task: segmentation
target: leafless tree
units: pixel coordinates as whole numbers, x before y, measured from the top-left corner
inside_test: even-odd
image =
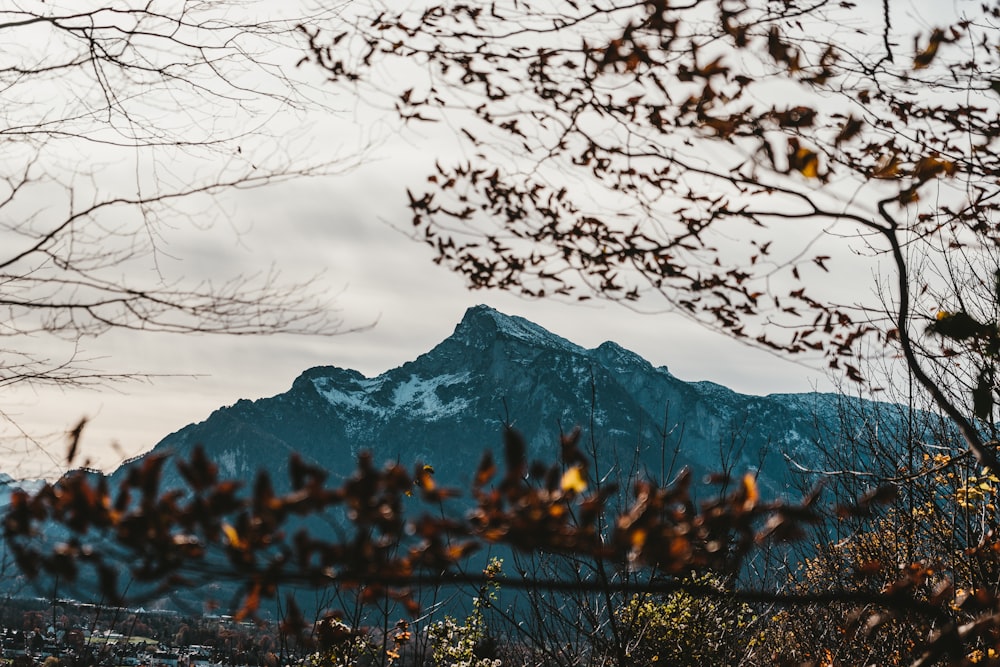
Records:
[[[297,157],[293,132],[296,113],[325,106],[329,99],[294,68],[303,47],[298,25],[336,16],[333,9],[314,16],[298,15],[273,3],[211,2],[118,2],[99,5],[58,2],[9,2],[0,11],[0,33],[6,46],[0,58],[0,85],[4,101],[0,119],[0,332],[0,387],[22,384],[103,384],[143,370],[107,369],[87,357],[86,340],[114,329],[186,333],[261,334],[279,332],[330,334],[343,327],[317,282],[289,282],[265,267],[250,274],[201,280],[173,274],[164,260],[170,256],[169,237],[179,228],[206,228],[232,215],[221,196],[228,191],[262,187],[292,178],[333,173],[351,166],[352,157],[314,159]]]
[[[474,288],[501,288],[536,297],[603,298],[651,309],[668,308],[749,343],[799,358],[823,359],[836,372],[862,382],[861,354],[900,354],[916,382],[953,421],[981,463],[1000,469],[975,422],[993,413],[996,314],[974,312],[972,291],[994,291],[995,263],[984,249],[996,246],[998,109],[996,39],[998,10],[989,3],[961,8],[962,16],[944,17],[939,6],[916,18],[899,3],[859,6],[850,2],[554,2],[428,5],[412,10],[387,7],[357,17],[353,31],[310,31],[313,59],[341,83],[373,99],[383,99],[405,123],[444,121],[457,130],[462,158],[443,156],[425,182],[410,188],[415,233]],[[956,361],[971,370],[972,386],[950,385],[945,377]],[[415,76],[390,81],[381,73],[411,67]],[[875,273],[891,306],[886,311],[869,277]],[[928,327],[943,338],[922,338]]]
[[[438,123],[454,128],[460,151],[442,155],[424,181],[408,188],[414,231],[437,252],[437,260],[465,277],[472,288],[501,288],[533,297],[603,298],[650,310],[667,308],[778,355],[821,360],[837,373],[872,390],[863,368],[890,359],[889,382],[911,383],[949,423],[947,429],[988,473],[1000,474],[995,448],[1000,285],[997,243],[1000,62],[996,48],[1000,10],[993,2],[964,6],[947,16],[939,5],[912,8],[901,3],[717,1],[552,2],[428,3],[401,9],[388,5],[357,14],[352,31],[309,31],[313,60],[346,87],[391,109],[405,125]],[[955,647],[984,634],[996,607],[995,585],[982,585],[983,615],[947,625],[914,664],[934,664]],[[995,515],[967,535],[984,537],[969,553],[989,565]],[[934,466],[912,456],[902,475],[933,474]],[[933,578],[926,568],[907,585],[932,587]],[[391,79],[382,75],[404,68],[415,76]],[[874,454],[890,454],[882,438],[874,439]],[[940,586],[929,600],[951,595]]]

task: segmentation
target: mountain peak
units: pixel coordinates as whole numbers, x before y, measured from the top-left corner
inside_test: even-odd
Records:
[[[595,358],[599,360],[609,368],[618,372],[623,372],[627,370],[640,370],[644,372],[651,371],[653,367],[646,359],[612,341],[606,341],[592,351]]]
[[[575,424],[585,424],[592,442],[600,444],[602,466],[612,469],[621,456],[636,457],[636,469],[659,470],[665,479],[663,452],[677,449],[677,462],[705,472],[715,469],[720,443],[739,442],[740,446],[728,464],[737,469],[760,469],[763,488],[781,490],[785,473],[785,453],[806,459],[818,437],[817,423],[835,435],[841,414],[833,410],[814,411],[814,401],[776,397],[747,397],[710,383],[684,383],[612,341],[589,351],[527,320],[481,305],[468,309],[452,335],[416,359],[369,379],[357,371],[327,366],[305,371],[286,394],[215,411],[205,422],[184,428],[156,445],[185,455],[196,442],[205,442],[227,476],[247,475],[257,466],[267,467],[278,480],[283,469],[275,457],[287,450],[298,450],[304,458],[328,466],[333,475],[347,477],[358,452],[368,448],[381,460],[415,459],[442,462],[442,482],[458,483],[478,465],[481,447],[496,441],[503,424],[514,424],[524,435],[533,456],[549,456],[561,433]],[[171,471],[165,481],[183,486],[184,481]]]
[[[480,348],[486,347],[496,340],[501,339],[523,342],[538,346],[570,349],[576,351],[582,351],[582,348],[534,323],[521,317],[504,314],[488,306],[480,304],[469,308],[456,328],[452,338],[462,340],[473,347]]]

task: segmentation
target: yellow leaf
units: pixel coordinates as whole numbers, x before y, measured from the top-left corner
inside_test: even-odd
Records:
[[[754,507],[759,499],[759,493],[755,478],[752,474],[748,473],[743,476],[743,484],[745,496],[744,505],[744,509],[750,509]]]
[[[580,466],[573,466],[566,471],[562,477],[560,486],[564,492],[581,493],[586,490],[587,484],[582,474]]]
[[[788,139],[788,166],[789,170],[797,170],[808,178],[815,178],[819,176],[819,156],[813,151],[800,145],[798,138],[792,137]]]
[[[426,492],[432,491],[437,487],[433,478],[434,470],[430,465],[424,465],[418,473],[416,481],[417,485],[421,489]]]
[[[814,178],[818,177],[818,156],[814,153],[810,153],[802,159],[803,161],[799,169],[802,174],[808,178]]]
[[[222,529],[230,545],[238,549],[243,548],[243,542],[235,528],[227,523],[222,523]]]
[[[647,538],[647,530],[639,528],[632,532],[631,537],[631,542],[633,547],[640,549],[644,546]]]

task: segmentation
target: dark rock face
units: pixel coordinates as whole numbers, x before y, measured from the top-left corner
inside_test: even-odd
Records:
[[[242,400],[164,438],[152,451],[187,459],[195,445],[202,445],[224,479],[243,480],[250,489],[259,471],[267,471],[278,493],[288,489],[287,462],[293,452],[330,472],[329,484],[337,485],[355,471],[359,452],[370,450],[377,464],[397,460],[410,469],[418,461],[433,466],[438,483],[466,490],[484,450],[493,449],[499,462],[505,424],[520,430],[528,444],[529,457],[551,463],[559,458],[559,435],[580,426],[582,448],[593,456],[595,477],[622,482],[634,474],[665,482],[687,465],[699,476],[723,470],[738,476],[753,471],[766,498],[791,497],[787,457],[812,465],[817,461],[818,441],[840,442],[841,434],[873,426],[890,432],[905,420],[905,408],[823,394],[747,396],[709,382],[684,382],[611,341],[589,351],[524,319],[479,306],[469,309],[451,336],[415,360],[370,379],[348,368],[316,367],[302,373],[286,393],[257,401]],[[199,590],[183,590],[160,603],[197,609],[205,599],[227,600],[233,585],[219,582]],[[162,491],[185,488],[174,464],[163,467]],[[305,526],[323,532],[344,519],[343,515],[305,519]],[[62,526],[52,525],[43,537],[53,544],[69,537]],[[50,595],[55,582],[43,576],[27,588]],[[111,489],[141,456],[112,474]],[[24,582],[8,576],[6,587],[23,586]],[[469,567],[483,567],[483,555]]]
[[[250,480],[258,469],[267,469],[278,487],[283,483],[288,455],[294,451],[331,471],[333,481],[352,472],[360,450],[371,450],[377,462],[398,460],[409,466],[417,460],[433,465],[442,483],[466,486],[484,449],[499,449],[505,423],[524,433],[532,457],[552,461],[558,454],[558,435],[581,426],[585,443],[595,451],[601,475],[637,455],[641,472],[661,480],[688,464],[701,474],[726,467],[735,472],[759,471],[763,487],[777,493],[783,489],[786,465],[782,454],[806,455],[838,398],[832,395],[746,396],[708,382],[687,383],[610,341],[588,351],[524,319],[502,314],[483,305],[469,309],[450,337],[416,359],[371,379],[346,368],[320,367],[305,371],[285,394],[255,401],[242,400],[164,438],[155,449],[183,456],[196,444],[203,444],[225,477]]]

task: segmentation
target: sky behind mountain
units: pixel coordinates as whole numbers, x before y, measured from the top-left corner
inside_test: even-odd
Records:
[[[468,307],[483,302],[509,314],[522,316],[588,348],[610,339],[686,380],[711,380],[745,393],[799,392],[833,387],[822,368],[793,363],[718,335],[676,314],[662,311],[661,303],[640,304],[646,313],[607,303],[522,299],[507,293],[467,291],[460,277],[432,263],[432,251],[407,236],[406,186],[421,183],[436,157],[458,149],[448,143],[449,127],[400,129],[389,115],[380,116],[333,89],[327,102],[336,112],[296,113],[276,119],[276,128],[296,127],[298,157],[322,159],[367,148],[362,164],[348,173],[224,195],[227,223],[201,230],[182,221],[166,234],[166,251],[160,258],[165,275],[222,280],[238,274],[280,269],[288,280],[317,276],[350,332],[327,338],[280,336],[253,338],[115,333],[87,342],[86,354],[107,369],[158,376],[97,390],[64,388],[8,390],[3,411],[35,440],[30,442],[8,429],[9,445],[0,460],[0,468],[17,476],[50,475],[64,466],[65,433],[83,416],[89,419],[78,461],[106,468],[148,449],[165,435],[241,398],[256,398],[282,392],[307,367],[326,365],[354,368],[371,377],[412,359],[449,335]],[[870,276],[859,272],[860,285]]]

